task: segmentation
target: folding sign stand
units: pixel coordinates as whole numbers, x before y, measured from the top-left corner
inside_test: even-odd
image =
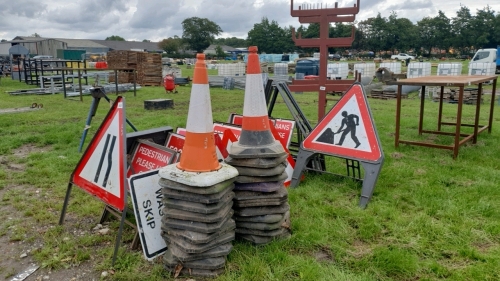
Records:
[[[292,146],[294,146],[298,149],[303,140],[313,129],[309,122],[303,113],[288,87],[285,81],[274,81],[271,78],[266,85],[266,100],[268,103],[268,116],[271,117],[278,94],[280,94],[293,117],[296,123],[297,131],[297,143],[292,143]],[[313,170],[324,171],[326,169],[323,155],[318,155],[309,163]]]
[[[362,85],[358,83],[354,83],[346,93],[306,138],[301,144],[297,158],[296,165],[292,178],[291,187],[295,187],[299,184],[299,180],[309,160],[317,154],[334,156],[346,159],[348,176],[355,178],[360,176],[359,161],[365,170],[359,206],[365,208],[372,196],[374,188],[382,167],[384,157],[378,136]]]
[[[76,167],[71,176],[68,185],[64,203],[62,209],[59,224],[63,224],[72,187],[74,185],[78,186],[87,192],[99,198],[107,205],[114,207],[122,212],[121,220],[113,257],[113,266],[116,259],[117,252],[121,241],[121,237],[126,214],[127,191],[126,170],[126,145],[125,110],[125,101],[123,97],[118,96],[86,150]]]
[[[101,98],[107,99],[106,100],[109,104],[111,101],[107,96],[103,87],[98,86],[90,89],[91,95],[93,98],[89,112],[86,120],[86,124],[84,129],[82,135],[79,146],[78,152],[81,152],[82,150],[83,145],[89,129],[92,118],[95,114],[99,104]],[[126,121],[134,131],[137,131],[136,127],[127,119],[125,119]]]

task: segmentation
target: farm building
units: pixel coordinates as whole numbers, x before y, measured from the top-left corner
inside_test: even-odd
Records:
[[[36,37],[32,37],[16,36],[12,41],[8,42],[11,46],[20,45],[28,49],[31,55],[49,55],[55,57],[57,56],[57,49],[67,49],[67,43],[56,39],[48,38]]]

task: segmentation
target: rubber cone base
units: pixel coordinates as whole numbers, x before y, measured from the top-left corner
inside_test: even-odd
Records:
[[[221,168],[215,171],[198,173],[200,172],[192,172],[184,171],[178,168],[176,164],[172,164],[162,168],[159,171],[159,176],[163,179],[165,179],[176,182],[193,187],[204,187],[211,186],[216,184],[233,178],[238,175],[238,171],[233,167],[224,163],[221,163]],[[160,184],[161,186],[161,179]]]
[[[229,156],[236,159],[247,158],[264,158],[281,157],[287,154],[284,149],[280,142],[274,141],[273,143],[263,146],[250,146],[244,145],[239,142],[233,143],[229,152]]]

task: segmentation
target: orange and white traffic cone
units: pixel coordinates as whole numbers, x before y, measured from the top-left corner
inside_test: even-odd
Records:
[[[174,181],[191,186],[205,187],[211,185],[236,177],[238,173],[236,169],[224,163],[219,163],[216,151],[215,141],[213,127],[213,121],[207,71],[204,54],[197,54],[197,61],[195,65],[186,129],[185,141],[179,163],[166,166],[159,171],[160,177],[164,179]]]
[[[168,271],[187,276],[214,277],[223,272],[226,256],[230,253],[235,234],[232,205],[234,181],[238,173],[237,169],[225,163],[219,163],[216,152],[207,70],[203,54],[198,54],[195,66],[186,129],[185,141],[179,163],[168,165],[160,169],[158,173],[160,177],[158,184],[162,187],[163,202],[161,231],[168,249],[163,258],[165,267]],[[206,264],[216,265],[215,270],[207,269]],[[218,239],[206,240],[207,234]]]
[[[221,167],[217,157],[215,143],[213,127],[213,121],[207,71],[204,54],[197,54],[197,61],[195,65],[186,129],[185,141],[180,161],[177,165],[179,169],[192,172],[205,172],[217,170]]]
[[[229,154],[232,158],[258,158],[279,157],[285,155],[286,153],[279,141],[275,140],[270,130],[264,91],[263,82],[257,50],[257,46],[251,46],[249,49],[246,78],[244,102],[242,126],[242,130],[238,142],[232,144]]]

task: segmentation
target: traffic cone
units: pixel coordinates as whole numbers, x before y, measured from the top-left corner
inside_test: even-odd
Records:
[[[206,277],[214,277],[223,273],[227,256],[232,249],[236,225],[232,217],[234,213],[232,209],[234,181],[239,172],[235,168],[225,163],[219,163],[216,151],[207,72],[203,54],[198,54],[195,66],[186,129],[185,141],[179,163],[167,165],[159,170],[159,184],[162,188],[162,222],[161,226],[162,236],[167,246],[163,261],[166,270],[178,275]]]
[[[244,158],[279,157],[286,154],[281,144],[275,140],[270,130],[264,91],[263,82],[257,50],[257,46],[251,46],[249,49],[246,78],[244,102],[242,126],[242,130],[238,142],[232,144],[229,154],[232,158]]]
[[[213,121],[207,71],[204,54],[197,54],[197,61],[195,65],[193,79],[186,129],[187,130],[182,154],[177,167],[181,170],[193,172],[206,172],[218,170],[221,166],[217,158],[213,127]]]

